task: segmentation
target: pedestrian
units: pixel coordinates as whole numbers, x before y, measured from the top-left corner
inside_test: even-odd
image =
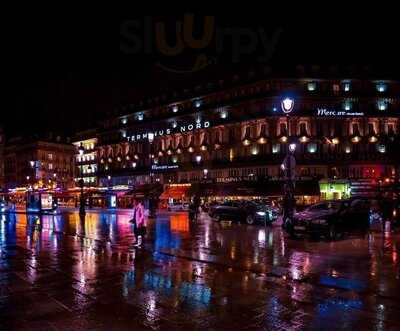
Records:
[[[195,219],[196,212],[196,208],[193,202],[191,201],[189,205],[189,212],[188,210],[189,217],[189,221],[194,221]]]
[[[135,218],[135,222],[134,233],[136,238],[136,242],[134,246],[141,247],[143,240],[144,235],[145,236],[146,232],[146,228],[145,213],[143,204],[141,200],[137,200],[136,203],[134,214]]]
[[[196,195],[193,198],[194,215],[194,220],[197,220],[199,212],[200,204],[201,206],[201,201],[200,196]]]

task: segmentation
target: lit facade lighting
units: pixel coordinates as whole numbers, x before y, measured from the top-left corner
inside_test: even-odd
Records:
[[[280,142],[285,143],[286,143],[288,139],[287,136],[283,136],[280,138]]]
[[[261,137],[256,141],[260,144],[266,144],[267,143],[267,139],[265,137]]]
[[[305,143],[309,141],[309,138],[305,135],[304,135],[299,138],[299,139],[301,143]]]
[[[332,140],[332,144],[336,145],[339,144],[340,141],[339,138],[333,138]]]
[[[248,138],[245,138],[243,141],[243,145],[245,146],[249,146],[251,142]]]

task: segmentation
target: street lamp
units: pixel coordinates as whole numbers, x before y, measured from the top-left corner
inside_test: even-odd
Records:
[[[80,198],[79,215],[83,216],[86,214],[85,210],[84,191],[83,169],[83,165],[81,161],[83,161],[80,159],[78,160],[81,162],[80,167],[80,178],[79,182],[81,190],[80,194]],[[79,154],[81,157],[84,153],[84,148],[82,143],[81,143],[78,149]]]
[[[283,222],[282,226],[289,231],[291,230],[291,222],[293,215],[295,206],[294,191],[294,187],[295,169],[296,161],[294,155],[296,148],[296,144],[292,142],[293,143],[289,143],[288,150],[287,154],[281,166],[282,171],[284,172],[285,178],[284,191],[283,214]],[[289,115],[292,111],[294,107],[294,99],[287,97],[281,101],[281,107],[282,111],[286,114],[287,126],[287,132],[290,140],[290,128]]]

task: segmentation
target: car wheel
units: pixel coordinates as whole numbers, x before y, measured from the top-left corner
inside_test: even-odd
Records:
[[[328,229],[327,238],[330,240],[336,240],[338,234],[336,228],[337,227],[333,224],[330,224]]]
[[[246,223],[249,225],[253,225],[255,223],[254,218],[253,216],[249,215],[246,217]]]

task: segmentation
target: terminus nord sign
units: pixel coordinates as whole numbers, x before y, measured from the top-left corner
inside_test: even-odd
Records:
[[[126,137],[128,141],[133,142],[143,140],[147,140],[152,141],[154,138],[166,135],[177,133],[183,133],[201,129],[210,128],[210,121],[205,121],[203,122],[199,122],[193,123],[186,125],[177,126],[174,128],[167,128],[159,130],[144,132],[145,133],[132,134]]]

